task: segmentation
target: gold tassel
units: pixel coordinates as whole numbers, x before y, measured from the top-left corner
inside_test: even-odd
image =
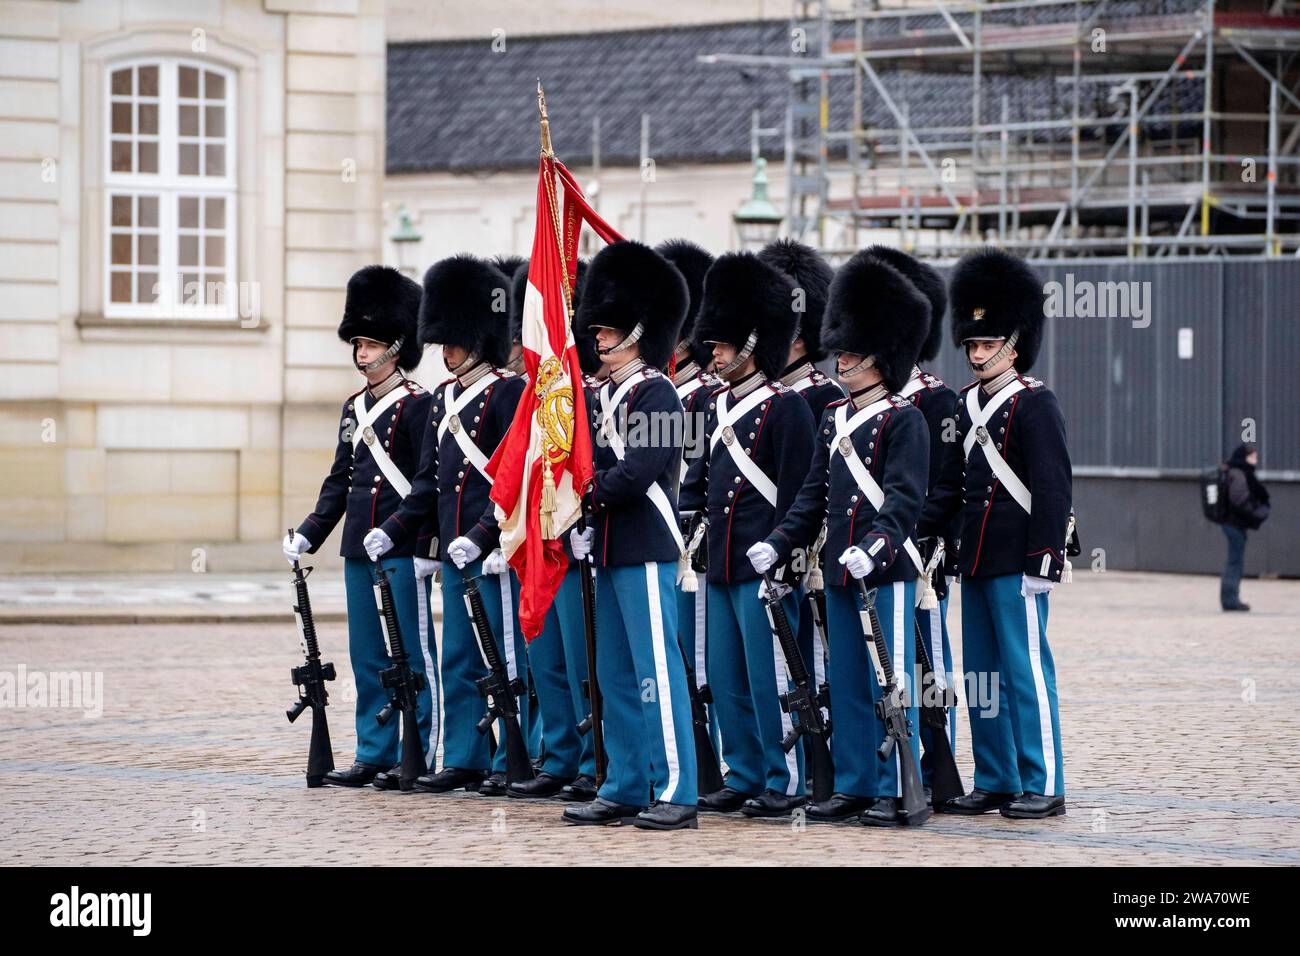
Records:
[[[544,462],[542,466],[543,474],[543,483],[540,507],[540,525],[542,538],[547,540],[555,538],[553,524],[553,516],[557,506],[557,494],[552,469],[549,462]]]

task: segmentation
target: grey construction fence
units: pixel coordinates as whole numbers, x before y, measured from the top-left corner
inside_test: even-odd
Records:
[[[1043,348],[1033,370],[1060,396],[1066,418],[1075,477],[1075,504],[1086,554],[1103,547],[1107,568],[1218,572],[1225,548],[1222,532],[1201,517],[1196,478],[1202,469],[1221,461],[1247,434],[1260,444],[1261,476],[1274,499],[1271,518],[1247,547],[1247,574],[1300,575],[1300,258],[1206,258],[1163,261],[1099,260],[1034,262],[1049,294],[1049,315]],[[955,388],[971,380],[962,353],[948,341],[932,368]]]

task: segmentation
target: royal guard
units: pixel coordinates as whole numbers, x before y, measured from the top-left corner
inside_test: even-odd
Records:
[[[522,343],[522,321],[523,293],[527,276],[528,258],[515,255],[499,254],[491,258],[490,263],[510,280],[509,296],[511,323],[511,351],[505,370],[517,375],[522,375],[525,371]]]
[[[594,332],[599,356],[611,372],[592,405],[597,428],[594,439],[593,527],[569,534],[574,559],[591,556],[596,566],[597,677],[603,698],[608,774],[595,800],[567,808],[564,821],[581,825],[633,824],[646,829],[669,830],[697,827],[697,772],[690,701],[683,658],[677,647],[676,570],[683,546],[678,524],[677,489],[682,453],[682,408],[671,382],[660,370],[669,362],[689,303],[685,281],[675,267],[652,249],[634,241],[617,241],[600,250],[589,266],[574,330],[576,337]]]
[[[751,559],[760,571],[787,559],[796,549],[810,546],[826,522],[825,561],[826,630],[829,647],[828,673],[834,719],[832,749],[835,777],[833,796],[807,808],[808,820],[831,821],[856,817],[869,825],[890,826],[900,823],[898,801],[902,782],[898,752],[885,763],[876,756],[886,732],[873,707],[880,693],[859,614],[859,580],[876,591],[875,605],[887,647],[906,694],[915,659],[914,607],[919,558],[912,537],[925,495],[929,435],[921,411],[896,393],[906,384],[930,325],[930,305],[926,299],[897,269],[862,251],[838,270],[830,289],[821,344],[837,355],[838,376],[850,397],[829,405],[818,426],[811,468],[795,502],[772,533],[750,550]],[[913,695],[906,710],[913,730],[918,726],[918,702]],[[913,734],[910,743],[919,760],[919,742]]]
[[[465,788],[489,795],[505,794],[505,746],[490,756],[488,736],[476,730],[486,706],[475,682],[488,672],[464,602],[465,581],[477,576],[487,616],[511,680],[524,677],[526,654],[517,619],[518,583],[495,547],[499,533],[488,498],[491,482],[485,467],[510,426],[525,380],[501,371],[509,356],[508,280],[493,265],[468,255],[457,255],[433,264],[425,275],[419,330],[422,343],[439,345],[451,377],[435,388],[426,425],[427,442],[412,489],[402,507],[367,538],[367,547],[383,553],[406,539],[409,530],[436,514],[442,564],[443,640],[441,671],[444,705],[443,770],[416,780],[416,789],[436,793]],[[520,726],[527,726],[527,693],[520,698]]]
[[[955,267],[949,289],[954,341],[963,348],[976,379],[958,397],[955,440],[945,447],[941,476],[926,504],[919,526],[920,535],[940,535],[956,520],[961,584],[963,661],[972,688],[1001,688],[1001,701],[968,698],[976,789],[946,805],[946,812],[975,815],[994,809],[1011,818],[1041,818],[1065,813],[1058,703],[1054,666],[1046,635],[1049,593],[1062,576],[1071,503],[1071,469],[1063,417],[1055,394],[1029,374],[1042,342],[1045,297],[1040,279],[1022,260],[991,248],[965,256]]]
[[[580,735],[577,727],[588,711],[582,684],[588,676],[581,583],[582,563],[573,560],[570,551],[570,566],[546,615],[541,632],[527,645],[529,667],[537,702],[534,725],[540,728],[543,744],[541,765],[534,779],[509,784],[508,796],[523,798],[557,797],[574,801],[588,801],[595,798],[595,756],[590,733]],[[511,308],[512,329],[521,330],[528,267],[526,262],[518,267],[512,281]],[[585,336],[577,338],[579,360],[586,374],[594,374],[600,365],[590,338]],[[572,304],[576,310],[580,301],[587,263],[579,260]]]
[[[827,297],[834,271],[821,255],[810,247],[791,239],[778,239],[757,253],[762,260],[789,276],[794,285],[795,308],[799,321],[795,337],[791,344],[786,366],[780,377],[781,383],[803,396],[809,405],[814,423],[820,422],[829,404],[844,399],[844,390],[815,366],[827,357],[821,342],[821,333]],[[815,609],[811,605],[810,590],[821,585],[814,582],[800,591],[800,615],[798,625],[798,642],[807,669],[812,673],[815,688],[820,689],[827,684],[825,635],[817,633]],[[802,581],[808,585],[812,568],[820,566],[822,555],[805,553],[791,563],[794,573],[803,575]]]
[[[378,675],[389,666],[388,652],[374,596],[375,570],[364,546],[364,537],[398,511],[411,488],[425,442],[431,395],[403,374],[416,368],[422,355],[416,331],[422,293],[418,284],[391,268],[374,265],[358,271],[348,282],[339,338],[352,345],[352,363],[366,379],[366,387],[348,397],[343,405],[333,466],[323,483],[315,509],[283,543],[283,553],[290,563],[318,550],[341,519],[344,523],[340,552],[344,560],[350,657],[356,688],[357,755],[351,768],[327,772],[325,783],[358,788],[372,782],[382,789],[398,789],[400,747],[398,719],[380,727],[375,718],[390,698]],[[435,670],[436,642],[429,606],[431,576],[437,564],[429,556],[436,532],[431,518],[412,523],[410,533],[378,563],[388,575],[403,638],[408,649],[418,637],[419,652],[410,654],[410,669],[430,677],[416,698],[420,741],[427,765],[438,743],[438,688]]]
[[[728,771],[722,790],[700,796],[701,808],[764,817],[785,816],[806,801],[800,748],[784,749],[781,741],[792,732],[791,716],[782,708],[780,698],[790,687],[787,662],[770,623],[763,597],[765,582],[745,554],[752,544],[767,537],[794,501],[805,480],[812,455],[813,416],[802,397],[779,382],[798,324],[794,286],[789,277],[748,252],[722,255],[709,270],[693,338],[697,346],[711,345],[715,370],[726,386],[709,397],[705,430],[708,452],[693,463],[682,493],[682,507],[708,513],[708,648],[710,683]],[[799,603],[793,592],[782,602],[793,629],[798,630]],[[783,579],[785,568],[779,568],[773,578]]]
[[[925,417],[930,435],[930,453],[927,494],[933,491],[939,479],[945,447],[953,439],[956,416],[956,393],[939,378],[920,366],[936,358],[944,335],[944,317],[947,307],[947,291],[942,278],[934,268],[899,250],[883,246],[871,246],[868,252],[895,267],[927,297],[931,306],[930,330],[908,382],[899,393],[917,406]],[[945,542],[945,551],[933,573],[934,601],[919,603],[917,611],[918,628],[934,667],[936,691],[946,692],[953,684],[951,647],[946,622],[950,583],[956,572],[956,529],[951,527],[934,538],[917,541],[923,556],[928,561],[938,538]],[[930,787],[931,775],[929,727],[923,723],[920,732],[923,751],[921,765],[923,784]],[[948,707],[948,736],[952,753],[956,751],[957,707]]]
[[[698,245],[685,239],[674,239],[660,244],[656,250],[676,266],[686,280],[690,302],[673,357],[673,382],[683,406],[685,441],[680,480],[684,483],[690,464],[705,452],[704,430],[709,396],[723,384],[714,373],[711,347],[694,344],[691,339],[702,300],[704,279],[715,258]],[[695,583],[678,588],[678,640],[686,657],[699,695],[709,717],[709,728],[716,752],[720,746],[717,722],[711,706],[711,689],[708,685],[706,643],[707,589]],[[696,552],[687,559],[702,567],[707,555],[707,532],[696,525],[702,514],[683,507],[680,512],[682,536],[689,546],[693,540]],[[688,574],[695,579],[693,568]]]

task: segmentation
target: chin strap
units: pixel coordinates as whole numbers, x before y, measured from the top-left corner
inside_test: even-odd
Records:
[[[644,328],[643,323],[638,322],[631,332],[626,335],[617,345],[606,348],[601,348],[597,347],[597,353],[603,356],[615,354],[624,350],[637,342],[642,336],[644,332]]]
[[[479,361],[479,357],[472,353],[467,353],[466,358],[454,368],[447,369],[451,375],[459,377],[461,372],[471,369]]]
[[[758,339],[757,329],[749,334],[744,344],[733,360],[717,371],[720,376],[727,376],[743,366],[753,353]]]
[[[1015,330],[1005,341],[1003,345],[993,356],[981,363],[975,363],[968,360],[968,364],[974,373],[979,375],[996,365],[1014,348],[1019,336],[1019,330]]]
[[[399,336],[380,356],[371,362],[364,365],[359,364],[356,360],[357,346],[354,339],[353,348],[354,364],[358,370],[364,373],[376,370],[399,354],[404,344],[404,337]]]
[[[870,355],[865,357],[857,364],[846,370],[838,372],[839,379],[844,379],[856,377],[875,365],[876,359],[874,355]]]

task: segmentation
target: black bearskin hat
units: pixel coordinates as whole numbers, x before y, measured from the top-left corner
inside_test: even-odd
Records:
[[[795,310],[795,287],[791,278],[748,251],[720,255],[705,278],[703,299],[693,338],[695,343],[724,342],[742,349],[751,333],[758,334],[753,353],[757,366],[767,379],[778,378],[786,367],[791,343],[796,333],[799,315]]]
[[[929,362],[938,354],[943,334],[943,320],[947,307],[947,291],[943,280],[937,270],[905,252],[891,247],[876,245],[867,248],[867,252],[891,265],[913,283],[929,300],[931,308],[930,330],[919,354],[919,362]]]
[[[1033,365],[1041,344],[1043,330],[1045,293],[1040,278],[1023,260],[996,249],[985,249],[965,255],[954,268],[949,288],[949,297],[952,309],[954,342],[958,345],[971,338],[1007,338],[1017,332],[1015,369],[1026,373]]]
[[[424,295],[420,311],[419,332],[421,341],[427,344],[450,345],[462,347],[495,367],[503,367],[510,358],[509,300],[510,282],[497,268],[488,262],[465,253],[441,260],[430,267],[424,276]]]
[[[362,337],[392,345],[400,337],[403,342],[397,357],[398,367],[406,371],[413,370],[419,363],[423,350],[416,331],[421,303],[421,291],[418,283],[390,266],[370,265],[356,272],[348,281],[343,317],[338,329],[339,338],[345,342]]]
[[[796,288],[803,290],[804,306],[796,336],[803,338],[809,360],[815,363],[826,357],[821,344],[821,332],[827,296],[834,271],[821,255],[810,247],[791,239],[779,239],[769,244],[757,254],[760,259],[789,276]]]
[[[574,334],[594,334],[595,328],[608,327],[630,334],[638,324],[643,327],[638,344],[645,363],[654,368],[663,368],[672,356],[689,304],[689,295],[685,279],[667,259],[646,245],[630,240],[622,240],[605,246],[592,260],[584,277],[581,299],[574,325]]]
[[[521,341],[522,331],[522,316],[527,284],[529,261],[525,258],[511,275],[510,312],[511,342],[516,343]],[[573,304],[575,315],[580,299],[582,286],[588,264],[587,260],[579,259],[576,270],[576,277]]]
[[[890,392],[898,392],[909,379],[930,326],[930,303],[923,293],[896,268],[865,250],[856,254],[837,271],[830,290],[823,333],[823,344],[828,350],[874,357],[874,364]]]
[[[527,258],[521,256],[510,254],[498,254],[490,258],[489,262],[505,275],[508,277],[512,277],[519,267],[527,263]]]
[[[657,251],[666,258],[682,273],[687,285],[690,303],[688,313],[679,333],[679,341],[686,340],[690,346],[691,358],[700,366],[708,366],[711,361],[709,350],[698,348],[692,340],[692,334],[702,301],[704,278],[714,261],[712,254],[693,242],[685,239],[672,239],[663,242],[656,247]]]

